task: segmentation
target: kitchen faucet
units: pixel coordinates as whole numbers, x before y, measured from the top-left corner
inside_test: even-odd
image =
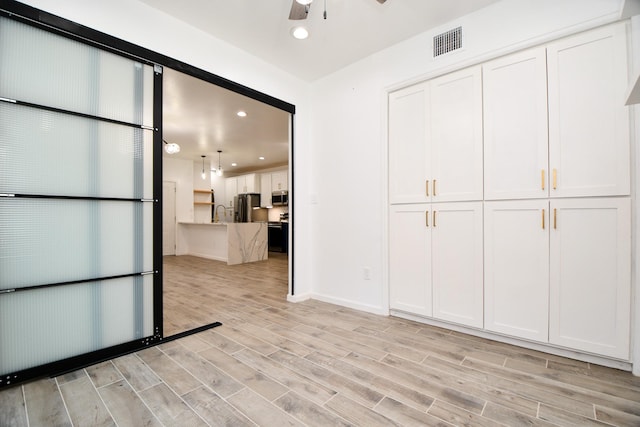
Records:
[[[223,205],[221,204],[217,206],[215,210],[214,223],[218,223],[219,222],[218,209],[221,207],[223,207],[223,213],[226,219],[226,210],[227,208]]]

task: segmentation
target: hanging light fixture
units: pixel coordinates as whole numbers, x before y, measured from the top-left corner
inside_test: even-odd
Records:
[[[164,150],[169,154],[175,154],[179,152],[180,152],[180,146],[176,143],[169,143],[163,139],[163,141],[165,145]]]
[[[306,5],[304,6],[311,4],[313,0],[296,0],[296,2],[302,5]]]
[[[202,159],[202,171],[201,176],[203,180],[206,179],[206,174],[204,166],[204,158],[206,157],[205,155],[201,155]]]
[[[217,176],[221,176],[223,175],[223,171],[221,167],[220,156],[222,152],[221,150],[217,150],[219,157],[219,164],[217,169],[216,170],[216,174]]]

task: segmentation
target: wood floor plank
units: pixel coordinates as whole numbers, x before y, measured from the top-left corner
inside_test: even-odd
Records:
[[[27,427],[28,425],[26,409],[22,386],[13,386],[13,387],[3,390],[0,395],[0,426],[13,427]]]
[[[105,362],[99,363],[86,368],[86,371],[93,383],[96,388],[98,388],[114,383],[123,379],[122,375],[115,367],[111,361],[107,361]]]
[[[278,350],[278,348],[252,335],[237,328],[232,327],[227,324],[224,324],[217,328],[215,332],[244,346],[260,353],[264,355],[268,355]]]
[[[241,384],[200,356],[190,351],[183,347],[175,347],[166,351],[166,354],[178,363],[206,386],[210,388],[224,398],[234,394],[246,386]]]
[[[228,399],[228,401],[248,418],[260,426],[283,426],[302,427],[305,425],[275,405],[269,402],[248,388],[245,388]]]
[[[189,406],[164,383],[160,383],[139,393],[140,396],[159,421],[166,426],[175,425],[180,425],[193,427],[204,426],[208,425],[204,421],[193,412]]]
[[[247,349],[234,354],[234,357],[257,370],[274,379],[299,395],[311,401],[322,405],[337,393],[335,391],[287,368],[271,359]]]
[[[116,425],[114,421],[88,376],[86,375],[80,377],[78,374],[76,379],[59,385],[59,387],[67,407],[73,425],[78,426],[87,426],[104,427]],[[84,372],[83,369],[75,372]]]
[[[288,392],[287,388],[237,359],[215,348],[210,348],[197,353],[202,357],[232,377],[240,383],[250,388],[268,400],[272,401]]]
[[[357,354],[352,353],[344,359],[358,366],[378,374],[398,383],[416,390],[428,396],[448,402],[475,413],[480,414],[485,406],[485,400],[457,389],[445,386],[438,381],[428,381],[410,372],[405,371],[384,363],[378,362]]]
[[[291,391],[277,399],[274,404],[284,411],[308,426],[313,426],[322,427],[329,426],[346,427],[351,425],[346,421],[332,412],[302,397]]]
[[[111,384],[101,387],[98,391],[111,414],[119,427],[134,427],[143,426],[154,427],[162,425],[155,417],[126,381],[121,380]]]
[[[179,395],[184,394],[202,385],[202,383],[181,366],[169,357],[157,347],[152,347],[136,353],[136,355],[148,365],[161,380],[175,391]]]
[[[312,349],[302,344],[284,337],[281,335],[276,333],[269,329],[255,325],[249,324],[244,324],[238,328],[273,345],[278,348],[299,356],[303,357],[313,351]],[[266,325],[270,327],[274,325]]]
[[[430,426],[433,427],[452,427],[453,425],[445,422],[431,415],[408,406],[389,397],[385,397],[373,410],[403,426],[412,427]]]
[[[459,427],[494,427],[497,425],[504,425],[508,426],[516,424],[501,424],[493,420],[485,418],[478,414],[467,411],[457,406],[441,400],[436,400],[428,412],[428,414]]]
[[[124,355],[113,360],[115,367],[120,371],[122,375],[136,391],[144,390],[160,383],[159,377],[135,354]]]
[[[579,416],[575,414],[546,404],[542,404],[539,411],[538,418],[551,423],[562,426],[571,425],[575,425],[583,427],[595,427],[610,426],[610,424],[598,421],[592,417],[590,418]]]
[[[196,413],[211,426],[255,427],[255,424],[248,419],[232,406],[226,402],[216,394],[203,386],[184,395],[183,398]]]
[[[201,339],[209,343],[214,347],[226,352],[226,353],[231,354],[242,350],[246,347],[226,337],[215,332],[215,330],[209,330],[203,332],[199,334]]]
[[[380,427],[400,426],[401,425],[367,407],[359,405],[352,400],[339,393],[324,405],[355,426]]]
[[[33,427],[64,426],[72,426],[72,424],[55,380],[53,379],[42,379],[28,383],[23,386],[24,393],[29,426]]]
[[[290,354],[283,351],[279,351],[269,356],[272,359],[297,372],[343,394],[369,408],[373,408],[384,396],[369,387],[360,384],[341,375],[332,372],[309,361]]]
[[[400,402],[425,413],[433,403],[434,399],[413,389],[394,382],[384,377],[376,375],[371,372],[353,365],[341,360],[317,353],[313,353],[305,358],[321,366],[326,367],[337,373],[364,385],[370,387],[384,395],[396,399]]]
[[[444,386],[455,389],[484,400],[493,402],[531,416],[535,416],[538,409],[538,402],[530,399],[524,398],[508,390],[490,386],[490,385],[472,380],[465,380],[458,376],[439,371],[431,367],[424,363],[419,365],[393,355],[388,355],[381,362],[385,364],[414,374],[427,381],[435,381]]]
[[[508,408],[503,407],[499,405],[488,402],[482,416],[484,417],[506,425],[540,426],[543,427],[552,427],[555,425],[548,422],[537,418],[526,415]]]
[[[596,419],[609,424],[619,426],[640,426],[640,416],[634,415],[609,408],[603,407],[595,404]]]
[[[325,330],[320,329],[304,325],[299,325],[294,328],[295,331],[303,333],[316,339],[324,341],[348,352],[357,352],[373,359],[379,359],[385,356],[387,352],[352,341],[344,339]]]

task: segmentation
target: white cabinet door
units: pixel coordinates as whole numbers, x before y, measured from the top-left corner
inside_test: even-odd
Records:
[[[548,45],[549,154],[550,172],[556,175],[555,189],[552,181],[551,197],[630,195],[630,170],[629,109],[624,105],[627,86],[627,72],[625,24],[616,24],[573,36]]]
[[[486,202],[484,208],[484,253],[485,329],[517,337],[544,342],[548,342],[549,268],[549,200],[512,201]]]
[[[546,52],[544,47],[520,52],[483,64],[484,142],[484,192],[485,200],[538,198],[548,197],[548,144],[547,111]]]
[[[429,227],[430,213],[430,204],[416,204],[414,205],[392,205],[389,218],[389,284],[390,308],[431,317],[432,310],[431,289],[431,241]]]
[[[430,134],[432,178],[432,201],[460,201],[483,200],[482,92],[481,66],[477,66],[446,75],[430,81],[430,111],[428,123]],[[423,153],[416,152],[410,155],[418,156]]]
[[[234,197],[238,195],[237,182],[237,177],[231,178],[225,178],[225,199],[224,204],[228,207],[233,207],[234,201]]]
[[[261,199],[260,197],[261,207],[265,208],[271,206],[271,198],[272,194],[271,189],[272,186],[271,181],[271,173],[262,173],[260,176]]]
[[[244,186],[241,192],[246,193],[260,193],[260,185],[259,176],[256,174],[248,174],[243,176],[244,180]],[[240,193],[240,188],[239,191]]]
[[[630,247],[630,198],[602,198],[598,199],[566,199],[552,200],[550,207],[551,218],[550,243],[550,324],[549,339],[551,343],[571,348],[626,360],[629,358],[630,310]]]
[[[479,328],[483,328],[483,237],[482,202],[470,202],[468,203],[435,203],[431,205],[432,270],[433,296],[433,316],[440,319]]]
[[[281,171],[277,172],[272,172],[272,191],[279,191],[288,190],[287,177],[287,171]]]
[[[430,234],[429,228],[430,212],[430,204],[416,204],[414,205],[391,205],[390,210],[390,221],[389,230],[390,242],[389,249],[390,281],[390,308],[421,315],[432,316],[432,310]]]
[[[389,155],[389,195],[391,204],[425,202],[429,200],[429,190],[431,174],[429,163],[430,159],[427,122],[429,103],[429,83],[422,83],[389,94],[388,133]]]

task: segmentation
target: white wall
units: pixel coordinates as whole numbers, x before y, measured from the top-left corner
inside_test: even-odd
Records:
[[[574,32],[616,20],[623,2],[615,0],[506,0],[384,50],[313,83],[312,101],[314,120],[312,130],[312,158],[313,179],[311,192],[317,200],[312,212],[313,218],[311,233],[313,245],[313,293],[315,298],[377,313],[388,313],[388,284],[386,278],[386,103],[387,90],[482,61]],[[431,40],[434,35],[458,26],[463,26],[463,49],[434,60],[431,53]],[[363,280],[364,267],[371,267],[371,280]]]
[[[181,222],[194,222],[193,192],[193,179],[194,169],[193,162],[169,157],[163,157],[163,181],[171,181],[176,183],[176,221]]]
[[[298,111],[295,117],[295,163],[299,165],[295,171],[296,189],[296,227],[306,231],[311,228],[311,218],[308,198],[312,168],[304,165],[310,165],[310,85],[267,63],[174,18],[135,0],[30,0],[21,0],[26,4],[114,36],[197,67],[295,105]],[[310,234],[296,233],[295,279],[296,295],[308,295],[311,291],[310,275],[312,255]]]

